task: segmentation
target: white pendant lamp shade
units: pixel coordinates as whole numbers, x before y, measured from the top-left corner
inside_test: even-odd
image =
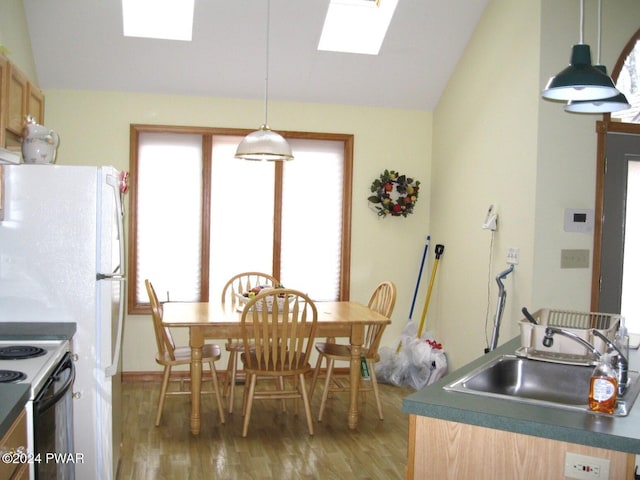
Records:
[[[543,98],[560,101],[601,99],[615,96],[620,93],[616,88],[611,78],[607,75],[591,65],[590,45],[578,44],[572,47],[571,62],[569,66],[550,79],[542,94]]]
[[[621,93],[617,96],[605,99],[585,101],[569,101],[564,108],[566,112],[577,113],[594,114],[611,113],[625,110],[631,107],[625,95]]]
[[[249,134],[244,138],[238,146],[235,157],[241,159],[257,161],[265,161],[289,160],[293,159],[291,148],[284,138],[279,134],[269,129],[269,126],[263,124],[260,129]]]
[[[236,151],[235,158],[247,160],[260,161],[286,161],[294,159],[290,146],[282,136],[269,128],[267,120],[268,114],[268,84],[269,62],[269,32],[270,10],[270,0],[267,0],[267,12],[265,54],[265,78],[264,101],[264,122],[257,131],[252,132],[245,137],[238,146]]]

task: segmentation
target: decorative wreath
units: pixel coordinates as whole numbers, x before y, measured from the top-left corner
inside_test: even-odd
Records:
[[[373,194],[367,199],[377,211],[378,216],[385,217],[388,215],[406,217],[413,212],[414,206],[418,198],[420,181],[415,180],[399,173],[393,170],[385,170],[378,179],[374,180],[370,188]]]

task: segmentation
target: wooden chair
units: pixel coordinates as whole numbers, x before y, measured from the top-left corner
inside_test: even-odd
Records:
[[[302,399],[304,405],[309,434],[314,434],[309,398],[305,383],[305,374],[312,372],[309,359],[317,328],[317,308],[309,297],[301,292],[290,289],[277,289],[261,293],[249,301],[243,312],[241,321],[244,349],[241,357],[248,381],[244,394],[243,411],[245,415],[242,436],[246,438],[254,399]],[[272,378],[277,382],[275,389],[256,389],[257,379]],[[288,385],[284,380],[288,377],[293,378],[293,386]]]
[[[351,346],[332,342],[322,342],[315,345],[318,355],[319,353],[310,388],[310,395],[312,399],[323,359],[327,358],[327,369],[325,383],[319,413],[318,420],[321,422],[329,392],[342,392],[349,391],[349,385],[338,380],[333,375],[334,361],[351,361]],[[373,391],[376,401],[380,420],[383,420],[383,415],[375,372],[374,364],[379,361],[378,348],[386,325],[371,325],[367,327],[361,353],[365,357],[371,381],[361,381],[360,388],[361,392]],[[391,281],[384,281],[378,285],[371,296],[368,304],[369,308],[387,317],[391,316],[395,305],[396,297],[396,287]]]
[[[224,309],[235,309],[239,302],[236,294],[242,294],[249,291],[256,286],[270,286],[274,287],[279,285],[279,281],[274,277],[268,274],[259,272],[244,272],[235,275],[228,280],[222,291],[221,302]],[[232,414],[233,410],[236,383],[239,376],[237,368],[238,364],[238,357],[245,348],[241,339],[234,339],[228,338],[224,348],[229,352],[229,356],[224,385],[224,395],[227,400],[228,412]]]
[[[157,345],[156,362],[164,367],[164,373],[158,405],[155,425],[159,426],[166,397],[176,395],[191,395],[191,391],[168,391],[168,386],[173,366],[191,365],[191,347],[176,347],[170,329],[162,324],[163,312],[163,305],[159,302],[154,288],[150,281],[146,278],[145,283],[151,306],[154,329]],[[206,391],[201,393],[215,393],[221,423],[225,423],[224,411],[217,379],[217,373],[214,362],[220,359],[221,355],[220,347],[215,344],[205,344],[202,353],[202,364],[208,363],[211,371],[213,387],[213,391]]]

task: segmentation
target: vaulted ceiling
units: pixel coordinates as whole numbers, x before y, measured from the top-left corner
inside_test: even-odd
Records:
[[[122,37],[121,4],[119,0],[23,0],[39,83],[41,89],[103,90],[259,99],[264,97],[266,0],[196,0],[193,42],[183,42]],[[434,109],[489,0],[400,0],[379,55],[371,56],[317,51],[317,45],[329,0],[272,0],[270,30],[269,99],[283,101],[348,104],[426,110]]]

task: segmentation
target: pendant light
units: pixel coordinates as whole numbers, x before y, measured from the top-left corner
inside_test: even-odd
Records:
[[[267,120],[268,102],[268,81],[269,59],[269,32],[270,10],[270,0],[267,0],[266,50],[265,81],[264,116],[264,122],[258,130],[247,135],[239,144],[236,151],[235,158],[258,161],[265,161],[263,160],[275,161],[292,160],[293,156],[289,145],[283,137],[269,128]]]
[[[583,43],[584,18],[584,0],[580,1],[580,43],[573,46],[569,66],[550,79],[542,93],[542,97],[549,100],[567,101],[572,100],[589,100],[613,97],[619,93],[610,77],[591,65],[590,46]]]
[[[565,111],[572,113],[598,114],[605,113],[610,113],[625,110],[631,107],[627,99],[624,94],[620,93],[612,97],[593,100],[584,100],[580,101],[576,100],[569,101],[564,107]],[[597,65],[594,67],[606,75],[607,74],[606,67],[600,63],[601,45],[601,23],[602,7],[601,0],[598,0],[598,24]]]

